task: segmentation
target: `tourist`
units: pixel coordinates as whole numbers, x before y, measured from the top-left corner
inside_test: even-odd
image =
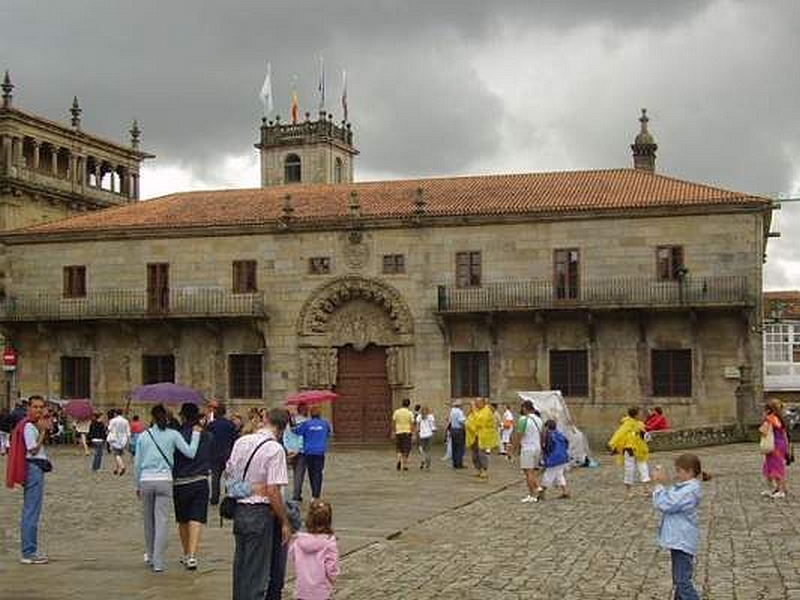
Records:
[[[240,413],[234,413],[230,419],[234,426],[237,433],[237,437],[242,434],[242,429],[244,426],[244,422],[243,418]]]
[[[38,551],[38,528],[44,496],[44,474],[52,470],[45,447],[48,432],[52,425],[51,420],[45,409],[45,402],[42,396],[34,395],[29,398],[26,415],[13,429],[7,468],[6,481],[8,488],[18,484],[23,484],[23,500],[20,524],[21,556],[20,560],[22,564],[35,565],[48,563],[48,557]]]
[[[204,424],[206,427],[212,423],[216,419],[218,415],[218,411],[219,403],[214,399],[209,399],[207,402],[207,407],[205,413],[204,420]]]
[[[287,565],[289,544],[284,542],[282,530],[282,523],[277,519],[273,519],[272,548],[270,555],[270,573],[265,600],[282,600]],[[288,425],[290,421],[289,411],[283,408],[273,408],[266,413],[265,418],[266,426],[272,433],[276,440],[282,440],[285,433],[291,429]],[[287,501],[288,486],[281,486],[281,496],[290,528],[292,535],[301,527],[300,506],[299,502]]]
[[[466,419],[466,445],[472,452],[473,467],[477,470],[476,476],[484,480],[488,478],[489,455],[491,451],[499,446],[498,428],[494,413],[483,398],[477,398],[473,403],[472,408]]]
[[[658,533],[659,544],[662,548],[670,550],[672,567],[673,593],[675,599],[686,600],[698,600],[699,597],[692,582],[693,564],[697,551],[699,533],[698,528],[698,508],[701,497],[701,487],[698,480],[702,472],[699,458],[693,454],[682,454],[674,461],[675,469],[675,484],[666,488],[667,474],[662,468],[656,467],[654,474],[655,486],[653,493],[653,505],[660,514]]]
[[[669,429],[669,425],[667,420],[663,413],[663,409],[659,406],[655,406],[648,416],[645,425],[646,432],[661,431]]]
[[[91,422],[91,418],[76,420],[75,425],[75,431],[78,437],[78,441],[83,449],[85,457],[89,455],[89,446],[88,439]]]
[[[465,426],[466,418],[461,408],[461,400],[457,399],[452,402],[452,406],[450,410],[447,429],[451,439],[451,453],[452,465],[454,469],[460,469],[464,468],[463,459],[465,452]]]
[[[503,416],[499,408],[499,404],[493,401],[490,405],[495,423],[495,426],[497,433],[499,452],[502,455],[506,455],[501,441],[502,437],[503,427]]]
[[[116,475],[123,475],[126,469],[123,457],[125,450],[128,446],[131,434],[129,422],[123,415],[121,410],[111,411],[115,414],[109,422],[107,435],[106,439],[115,461],[115,468],[113,472]]]
[[[541,459],[541,442],[543,430],[542,420],[535,412],[533,403],[529,400],[525,400],[520,407],[521,414],[519,418],[512,437],[511,450],[512,454],[519,456],[519,463],[527,484],[527,495],[521,499],[521,503],[538,502],[538,494],[541,490],[538,483],[536,471]]]
[[[275,436],[274,427],[265,423],[258,430],[237,439],[226,467],[226,473],[231,478],[244,480],[252,486],[251,495],[237,500],[233,529],[235,541],[233,568],[233,600],[263,600],[267,592],[272,570],[271,555],[276,532],[280,530],[280,540],[287,544],[291,533],[281,494],[281,487],[287,485],[288,479],[285,451]],[[275,410],[285,413],[285,409],[272,409],[270,416]],[[246,474],[245,467],[249,462]]]
[[[302,491],[307,468],[303,446],[302,436],[298,436],[299,440],[293,440],[292,448],[293,454],[292,460],[293,482],[293,490],[292,499],[298,502],[302,502]],[[308,420],[308,404],[301,403],[297,407],[297,414],[292,417],[292,427],[286,429],[286,435],[292,434],[295,435],[293,429],[298,427]],[[283,441],[286,442],[286,436]]]
[[[90,423],[88,435],[89,439],[94,450],[94,454],[92,464],[92,471],[95,472],[99,471],[102,465],[103,451],[106,443],[107,431],[106,427],[102,420],[102,413],[95,412]]]
[[[502,415],[502,425],[500,437],[500,455],[507,455],[514,429],[514,415],[510,404],[506,404],[505,409]]]
[[[289,559],[294,568],[295,575],[296,598],[306,600],[329,600],[332,596],[333,586],[339,573],[337,541],[332,530],[332,509],[330,504],[321,500],[316,500],[311,503],[305,522],[307,532],[300,532],[295,535],[289,547]]]
[[[416,429],[420,452],[422,457],[421,461],[420,468],[430,470],[431,462],[431,445],[434,433],[436,431],[435,418],[428,406],[422,406],[416,421]]]
[[[164,568],[164,554],[166,549],[168,536],[168,513],[172,490],[172,478],[173,458],[176,448],[187,457],[193,458],[197,451],[200,439],[200,427],[194,427],[189,445],[179,432],[168,427],[169,417],[164,405],[158,404],[151,409],[153,425],[140,435],[137,444],[134,466],[137,497],[142,501],[145,545],[144,563],[151,567],[153,572],[162,572]]]
[[[549,419],[545,422],[542,443],[542,462],[545,469],[541,481],[541,486],[537,494],[537,501],[543,500],[547,489],[557,486],[562,490],[558,498],[569,498],[565,474],[569,461],[568,449],[569,443],[566,437],[557,428],[555,420]]]
[[[331,432],[330,424],[321,417],[321,409],[319,405],[312,405],[310,409],[310,418],[294,428],[294,432],[303,437],[303,450],[310,483],[312,500],[319,499],[321,494],[326,451]]]
[[[772,448],[769,452],[765,452],[762,470],[769,489],[763,491],[761,495],[777,499],[786,498],[786,468],[788,452],[788,441],[786,423],[781,400],[771,398],[764,407],[763,418],[759,431],[763,437],[772,436]]]
[[[209,499],[209,475],[211,471],[212,451],[215,439],[209,432],[202,430],[198,447],[194,457],[187,457],[178,451],[173,454],[173,502],[176,521],[183,552],[181,562],[187,570],[195,570],[198,566],[197,555],[201,534],[202,526],[206,524]],[[184,403],[180,410],[182,425],[179,432],[188,444],[191,440],[193,429],[200,426],[200,415],[198,407],[192,403]]]
[[[9,411],[5,409],[0,409],[0,456],[6,456],[10,443],[10,435],[13,430],[12,419]]]
[[[217,403],[213,421],[207,423],[206,428],[213,438],[211,457],[211,487],[210,504],[216,506],[220,499],[220,480],[226,464],[229,458],[235,441],[238,436],[237,429],[234,423],[226,417],[227,409],[225,403]]]
[[[627,496],[631,495],[637,471],[641,482],[646,484],[650,482],[648,462],[649,450],[645,437],[645,425],[639,418],[640,411],[638,407],[631,407],[626,416],[622,418],[620,426],[609,440],[608,445],[611,452],[621,457],[624,467],[624,474],[623,479]]]
[[[401,402],[401,407],[394,411],[392,419],[393,423],[393,431],[396,441],[397,456],[396,469],[408,471],[408,459],[412,445],[412,434],[414,426],[414,416],[412,412],[409,408],[410,404],[410,400],[406,398]]]
[[[140,418],[138,414],[134,414],[131,420],[130,425],[130,451],[133,456],[135,456],[135,452],[137,441],[139,436],[144,430],[144,425]]]

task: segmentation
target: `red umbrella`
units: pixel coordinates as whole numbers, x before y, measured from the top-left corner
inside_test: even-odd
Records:
[[[85,420],[91,418],[94,412],[90,400],[69,400],[64,406],[64,410],[65,414],[77,420]]]
[[[306,390],[288,397],[286,401],[286,406],[295,406],[303,404],[317,404],[327,402],[331,402],[337,398],[337,394],[335,392],[328,390]]]

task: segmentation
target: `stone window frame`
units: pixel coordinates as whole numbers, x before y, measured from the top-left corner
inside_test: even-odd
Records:
[[[405,254],[383,254],[382,271],[383,274],[406,274],[405,261]]]
[[[230,353],[228,357],[227,365],[228,369],[228,398],[255,400],[263,398],[263,392],[264,388],[263,381],[264,355],[260,353]]]
[[[676,281],[681,279],[686,272],[685,267],[685,254],[683,245],[660,245],[656,247],[656,276],[659,281]]]
[[[232,294],[247,294],[258,292],[257,279],[257,261],[253,259],[245,259],[241,260],[236,260],[232,261]]]
[[[87,270],[85,265],[68,265],[63,267],[62,283],[62,294],[63,298],[68,299],[85,298],[87,294],[86,276]]]
[[[451,398],[476,397],[490,397],[490,353],[486,351],[450,351],[450,372]]]
[[[548,354],[549,364],[550,389],[560,390],[564,397],[589,397],[589,355],[587,349],[550,349]]]
[[[322,275],[331,273],[331,256],[318,256],[308,258],[308,272],[312,275]]]
[[[175,361],[175,357],[172,353],[167,355],[142,355],[142,385],[166,382],[175,383],[176,374]],[[164,376],[165,373],[172,376]]]
[[[456,276],[456,286],[459,288],[481,287],[482,281],[482,252],[479,250],[457,251],[455,256]]]
[[[61,378],[60,386],[62,399],[91,399],[91,357],[83,356],[61,356],[60,362]]]
[[[656,397],[691,398],[693,394],[693,352],[691,348],[675,348],[671,349],[651,348],[650,357],[651,396]]]
[[[343,182],[344,178],[344,165],[343,161],[341,157],[336,157],[334,163],[334,183],[338,184]]]
[[[580,269],[580,248],[570,247],[572,248],[558,248],[553,250],[553,294],[555,299],[560,300],[577,300],[580,296],[580,284],[581,280]]]
[[[297,153],[288,153],[284,159],[284,183],[288,184],[295,183],[302,183],[302,159]]]

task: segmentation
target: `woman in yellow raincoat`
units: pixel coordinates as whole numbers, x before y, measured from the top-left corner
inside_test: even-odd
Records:
[[[639,407],[633,407],[628,410],[627,416],[623,417],[619,427],[609,440],[608,447],[613,453],[618,454],[621,461],[624,465],[624,482],[627,494],[631,494],[636,472],[638,471],[640,482],[645,483],[650,482],[649,468],[648,464],[649,450],[645,437],[645,423],[639,419]]]
[[[465,425],[466,433],[466,446],[472,450],[473,465],[478,471],[477,476],[483,479],[488,478],[488,456],[492,449],[499,447],[499,438],[495,422],[494,413],[486,403],[485,399],[479,398],[473,402],[472,409],[467,417]]]

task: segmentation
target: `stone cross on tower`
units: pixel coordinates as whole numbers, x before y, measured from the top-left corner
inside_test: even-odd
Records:
[[[648,130],[648,126],[649,118],[647,117],[646,108],[641,108],[640,127],[640,131],[631,147],[633,153],[634,167],[636,169],[654,172],[655,170],[656,151],[658,147],[652,135]]]

